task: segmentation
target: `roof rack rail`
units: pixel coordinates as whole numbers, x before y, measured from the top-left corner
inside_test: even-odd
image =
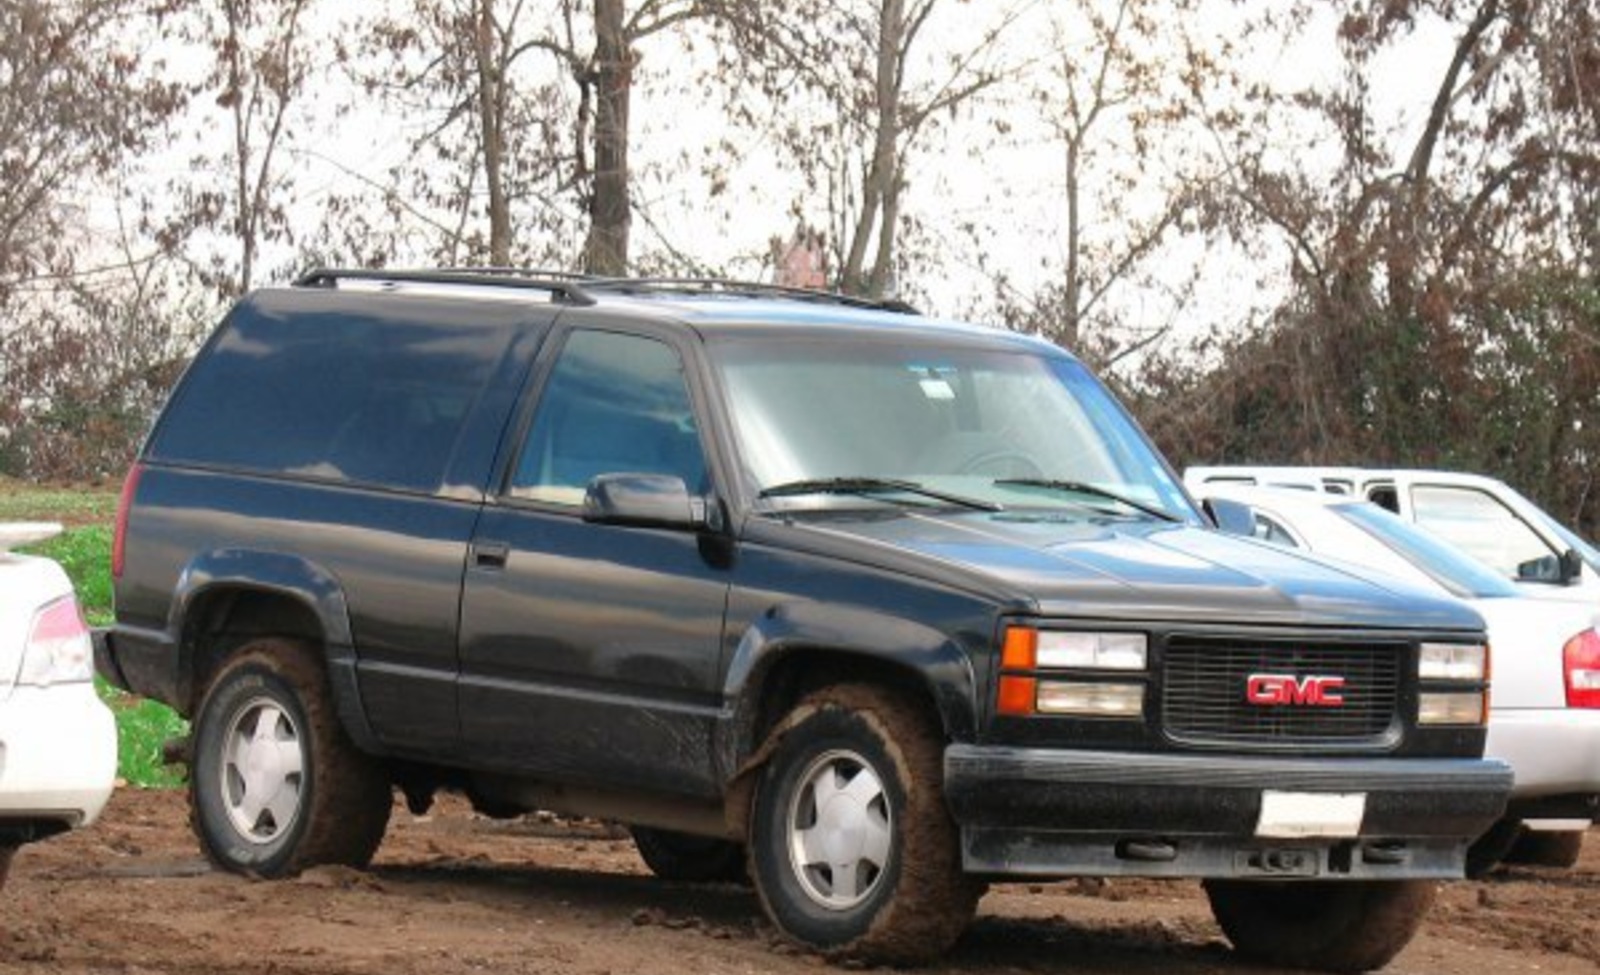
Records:
[[[294,281],[294,286],[332,288],[341,280],[399,284],[408,283],[451,285],[486,286],[542,291],[550,294],[553,300],[576,305],[592,305],[596,301],[581,285],[590,280],[585,276],[568,273],[497,268],[393,269],[360,269],[316,268]]]
[[[694,277],[656,277],[652,278],[587,278],[582,283],[587,292],[605,292],[624,295],[639,294],[720,294],[745,297],[778,297],[857,308],[917,314],[917,309],[905,302],[897,300],[876,300],[827,291],[756,282]]]
[[[466,266],[446,266],[430,269],[437,272],[500,277],[529,278],[556,281],[587,282],[605,280],[604,278],[584,272],[575,272],[562,269],[532,268],[513,266]]]

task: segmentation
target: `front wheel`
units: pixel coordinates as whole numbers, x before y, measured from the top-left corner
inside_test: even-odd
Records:
[[[1435,886],[1429,881],[1313,881],[1289,882],[1210,880],[1204,884],[1216,920],[1240,955],[1273,965],[1337,972],[1363,972],[1384,966],[1409,943],[1434,899]]]
[[[874,686],[844,685],[817,691],[798,705],[758,782],[750,827],[751,873],[767,914],[778,927],[795,940],[835,956],[890,963],[916,963],[937,956],[956,940],[972,916],[982,887],[962,873],[957,829],[944,804],[942,790],[942,735],[923,710],[901,696]]]
[[[325,674],[312,651],[302,643],[278,639],[260,639],[249,644],[218,673],[198,710],[190,779],[192,824],[209,858],[226,869],[263,877],[288,876],[316,864],[366,865],[382,840],[392,805],[391,785],[381,765],[354,747],[337,720]]]

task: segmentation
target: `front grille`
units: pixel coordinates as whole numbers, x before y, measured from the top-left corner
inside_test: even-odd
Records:
[[[1406,646],[1393,644],[1317,645],[1299,641],[1254,641],[1173,637],[1166,642],[1161,714],[1166,732],[1172,739],[1195,744],[1283,746],[1303,745],[1353,748],[1387,746],[1398,732],[1402,661],[1407,658]],[[1344,677],[1342,707],[1252,705],[1246,698],[1246,681],[1253,674]]]

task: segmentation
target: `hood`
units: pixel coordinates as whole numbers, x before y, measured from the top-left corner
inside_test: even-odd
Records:
[[[1464,603],[1407,582],[1328,563],[1272,545],[1186,524],[1082,516],[1072,512],[947,512],[901,509],[894,511],[813,513],[802,517],[807,529],[875,548],[897,550],[929,561],[931,571],[979,575],[1048,616],[1385,629],[1481,630],[1481,619]]]

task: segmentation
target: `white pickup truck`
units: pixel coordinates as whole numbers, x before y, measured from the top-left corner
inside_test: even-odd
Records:
[[[117,737],[113,717],[93,689],[91,636],[65,571],[51,559],[13,553],[11,548],[47,539],[61,530],[58,524],[0,524],[0,884],[19,846],[91,823],[100,813],[113,790],[117,761]]]

